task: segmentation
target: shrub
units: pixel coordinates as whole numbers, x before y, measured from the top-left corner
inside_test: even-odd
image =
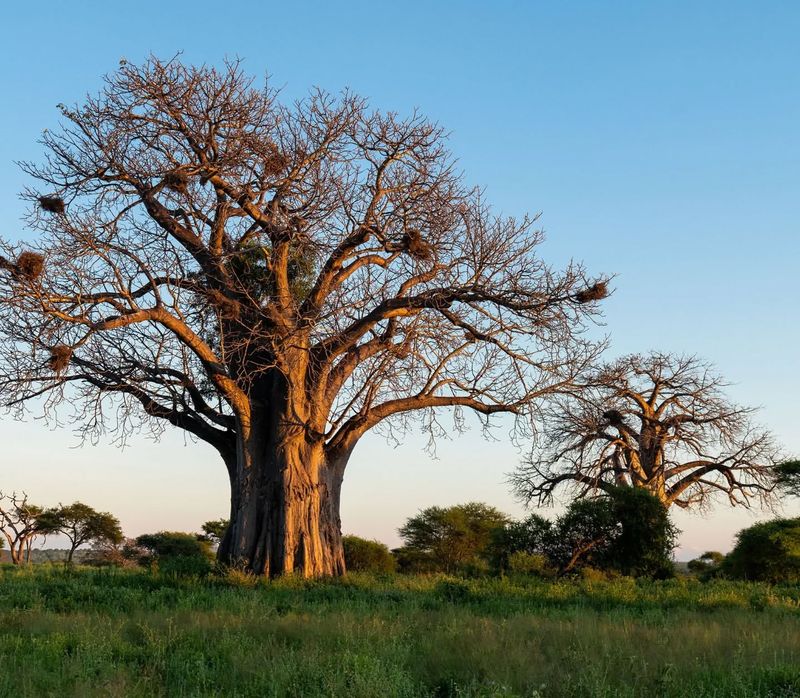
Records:
[[[554,523],[535,514],[520,522],[512,522],[495,531],[489,550],[494,569],[499,572],[512,571],[512,558],[517,572],[530,565],[530,574],[544,575],[578,573],[583,567],[590,566],[603,571],[632,576],[663,578],[674,576],[671,555],[678,532],[671,523],[666,508],[649,492],[639,488],[619,487],[595,498],[575,500]]]
[[[557,571],[552,565],[546,555],[531,553],[524,551],[516,551],[511,554],[508,559],[507,570],[512,573],[520,573],[545,578],[551,578],[557,575]]]
[[[345,535],[342,540],[347,571],[385,573],[394,572],[396,568],[396,560],[385,544],[375,540],[369,540],[353,535]]]
[[[467,601],[471,595],[470,586],[466,583],[458,580],[444,579],[436,583],[433,590],[436,596],[445,600],[456,603]]]
[[[149,564],[151,554],[143,548],[139,547],[134,539],[126,538],[119,543],[103,540],[97,541],[87,552],[82,559],[82,564],[97,567],[133,567]]]
[[[642,488],[618,487],[609,493],[613,516],[621,524],[621,532],[614,539],[604,557],[602,568],[613,570],[628,576],[643,576],[662,579],[674,576],[674,567],[671,559],[679,531],[671,522],[667,510],[654,495]]]
[[[756,524],[739,532],[736,537],[737,541],[733,550],[725,558],[720,568],[724,575],[732,578],[775,583],[800,581],[800,517],[791,519],[777,519]]]
[[[210,572],[212,568],[213,555],[210,542],[197,534],[163,531],[153,534],[140,535],[136,540],[136,545],[147,551],[148,556],[139,559],[141,564],[148,564],[166,574],[181,576],[204,576]]]
[[[522,521],[513,521],[494,531],[491,542],[488,548],[488,556],[495,572],[518,571],[511,568],[511,558],[518,554],[537,556],[548,558],[553,546],[553,523],[538,514],[533,514]]]
[[[404,546],[391,551],[395,559],[398,571],[405,574],[426,574],[441,571],[441,564],[432,553],[425,551],[421,551]]]
[[[164,556],[157,559],[157,568],[160,573],[170,576],[176,576],[187,577],[192,576],[203,577],[209,574],[213,568],[213,564],[211,560],[204,556],[178,555],[174,556]]]
[[[725,557],[725,555],[717,551],[707,551],[697,558],[688,562],[687,567],[690,572],[696,575],[704,581],[718,575]]]

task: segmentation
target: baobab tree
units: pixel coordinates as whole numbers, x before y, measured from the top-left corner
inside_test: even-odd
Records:
[[[750,420],[753,409],[735,405],[723,395],[725,384],[708,363],[692,356],[655,353],[626,356],[586,373],[584,389],[551,397],[543,410],[542,443],[514,476],[516,490],[526,499],[548,504],[558,487],[568,487],[579,497],[611,491],[618,485],[648,489],[666,507],[674,505],[682,508],[707,507],[716,495],[724,496],[731,505],[770,504],[780,452],[770,432],[754,427]]]
[[[236,62],[219,70],[151,59],[139,66],[122,63],[99,94],[74,107],[61,106],[63,126],[44,134],[45,161],[22,166],[37,182],[26,194],[32,204],[27,224],[39,234],[31,246],[3,243],[0,290],[0,391],[19,410],[33,404],[51,414],[66,404],[87,439],[112,431],[121,440],[137,429],[174,426],[213,446],[224,459],[231,485],[230,524],[219,547],[220,560],[263,574],[331,575],[344,572],[339,515],[340,488],[349,457],[362,435],[377,426],[399,434],[415,414],[433,437],[442,430],[440,409],[453,408],[456,429],[470,410],[491,425],[492,416],[509,412],[524,431],[539,397],[570,385],[596,352],[582,333],[607,289],[603,278],[590,278],[578,263],[554,272],[537,254],[542,237],[533,220],[494,216],[478,191],[465,186],[443,144],[442,130],[415,114],[408,118],[374,112],[357,96],[313,91],[307,99],[285,105],[270,88],[256,89]]]

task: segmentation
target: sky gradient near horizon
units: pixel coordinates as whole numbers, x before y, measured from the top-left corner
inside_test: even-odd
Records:
[[[773,429],[789,453],[800,454],[798,268],[800,239],[800,4],[792,2],[449,2],[237,3],[226,8],[205,1],[142,2],[126,6],[103,2],[17,3],[4,7],[4,36],[0,51],[0,237],[25,239],[19,193],[28,181],[14,162],[40,159],[40,130],[57,126],[57,103],[71,104],[99,88],[102,74],[114,70],[121,58],[137,63],[148,54],[214,64],[238,55],[252,75],[269,74],[286,98],[301,97],[314,84],[334,92],[348,86],[377,108],[407,114],[415,107],[450,131],[449,144],[469,182],[486,187],[486,198],[505,214],[539,213],[548,237],[541,253],[555,266],[575,257],[597,272],[615,274],[615,293],[604,305],[611,356],[653,349],[698,354],[712,361],[732,384],[728,394],[741,403],[763,407],[757,420]],[[214,451],[172,432],[157,445],[138,437],[122,452],[108,442],[81,448],[69,429],[0,418],[0,490],[26,490],[33,500],[47,505],[79,499],[119,516],[129,536],[158,529],[197,530],[203,521],[227,515],[227,477]],[[397,544],[396,528],[421,507],[480,499],[518,516],[524,512],[504,481],[520,458],[501,428],[495,441],[484,441],[477,430],[439,445],[436,460],[423,453],[424,437],[414,434],[396,448],[371,435],[356,448],[344,483],[342,515],[344,531]],[[753,515],[719,505],[707,517],[678,513],[682,560],[708,549],[728,550],[734,533],[754,520]],[[794,501],[784,511],[798,516],[800,506]]]

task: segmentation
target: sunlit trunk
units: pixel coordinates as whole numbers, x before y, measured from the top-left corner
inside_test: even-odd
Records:
[[[310,438],[304,425],[284,409],[254,411],[247,435],[239,435],[234,467],[229,469],[231,476],[231,501],[230,524],[220,544],[218,555],[220,562],[272,577],[286,574],[297,574],[304,577],[335,576],[345,573],[339,510],[341,486],[347,459],[343,457],[331,462],[327,457],[321,440]]]

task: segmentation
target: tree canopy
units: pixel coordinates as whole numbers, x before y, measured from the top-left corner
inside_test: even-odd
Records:
[[[776,485],[779,491],[790,496],[800,497],[800,460],[788,460],[778,464],[775,469],[775,473]]]
[[[54,532],[50,519],[43,518],[44,508],[30,502],[26,493],[19,494],[15,492],[7,495],[0,490],[0,530],[8,544],[10,557],[13,564],[21,564],[30,560],[30,552],[32,544],[36,537]]]
[[[119,520],[109,512],[99,512],[82,502],[75,502],[69,505],[60,505],[55,508],[45,510],[40,518],[50,531],[62,533],[69,540],[70,546],[67,557],[67,562],[71,564],[75,552],[80,546],[90,543],[106,544],[116,545],[122,542],[123,536]]]
[[[726,385],[709,364],[693,356],[680,356],[655,352],[647,355],[629,355],[587,371],[582,389],[551,397],[545,410],[541,444],[515,477],[516,490],[527,499],[546,504],[559,487],[570,487],[578,497],[622,486],[647,489],[666,506],[707,507],[716,495],[724,497],[732,505],[770,504],[774,500],[775,468],[781,453],[769,431],[754,426],[750,420],[753,410],[731,402],[722,391]]]
[[[737,534],[735,546],[722,562],[721,569],[726,576],[754,581],[779,582],[788,582],[795,583],[800,581],[800,518],[778,519],[759,523],[744,529]]]
[[[433,438],[441,432],[441,408],[453,408],[455,430],[464,427],[463,410],[473,411],[489,426],[492,414],[512,414],[523,433],[530,428],[535,405],[542,396],[569,386],[598,351],[581,333],[608,289],[604,278],[590,278],[578,263],[556,272],[538,255],[542,235],[532,218],[513,219],[494,214],[479,190],[464,183],[445,146],[443,129],[416,114],[404,118],[371,110],[364,99],[347,92],[335,96],[316,89],[306,99],[286,104],[270,86],[256,86],[236,61],[220,69],[152,58],[139,66],[123,62],[99,93],[74,106],[61,106],[62,127],[43,133],[44,161],[22,166],[36,183],[24,194],[33,205],[26,222],[37,235],[31,244],[0,242],[0,394],[20,411],[41,405],[48,415],[65,406],[88,439],[111,433],[121,440],[143,428],[159,433],[170,424],[213,446],[225,461],[231,484],[231,524],[218,552],[222,560],[244,564],[259,574],[336,574],[344,571],[338,494],[348,458],[363,433],[379,425],[391,434],[401,434],[415,414]]]
[[[401,564],[406,560],[414,566],[424,569],[437,569],[449,572],[459,571],[470,565],[486,564],[487,553],[495,531],[508,522],[508,517],[495,508],[479,501],[448,507],[430,507],[409,518],[399,531],[405,545],[398,552]]]

